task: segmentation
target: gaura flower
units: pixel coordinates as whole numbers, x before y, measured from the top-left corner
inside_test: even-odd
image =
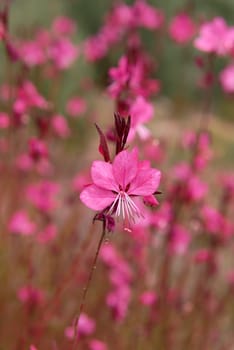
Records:
[[[153,196],[159,186],[161,174],[159,170],[151,168],[148,161],[138,161],[138,152],[136,148],[131,151],[124,150],[117,154],[112,164],[104,161],[94,161],[91,168],[91,176],[93,183],[85,187],[80,196],[81,201],[88,207],[94,210],[100,211],[104,211],[108,214],[117,216],[135,223],[135,218],[142,218],[143,216],[136,201],[136,197],[146,197]]]

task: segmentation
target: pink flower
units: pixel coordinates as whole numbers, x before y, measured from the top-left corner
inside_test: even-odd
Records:
[[[228,27],[225,21],[222,17],[215,17],[212,21],[204,23],[201,27],[198,37],[195,40],[194,45],[198,50],[209,53],[215,53],[219,55],[224,55],[228,53],[232,49],[234,45],[234,35],[233,28]]]
[[[78,324],[78,336],[86,336],[90,335],[95,331],[96,325],[94,320],[89,317],[84,313],[83,312],[80,316]],[[70,326],[65,329],[65,336],[69,339],[73,339],[74,337],[74,326]]]
[[[181,255],[185,254],[187,250],[191,240],[191,237],[185,228],[180,225],[177,224],[173,227],[170,239],[170,251],[175,254]]]
[[[152,119],[154,111],[153,105],[145,100],[145,98],[141,96],[138,96],[130,108],[129,115],[131,115],[131,126],[130,133],[128,139],[128,140],[132,140],[133,139],[136,132],[137,132],[142,139],[145,139],[149,137],[150,133],[150,132],[144,129],[145,128],[142,124],[147,122]]]
[[[32,184],[27,187],[26,192],[26,196],[28,199],[35,207],[44,212],[49,212],[53,210],[57,207],[57,202],[56,197],[60,188],[58,184],[54,182],[48,181],[44,180],[46,181],[41,181],[35,184]]]
[[[21,210],[22,211],[17,211],[12,217],[9,223],[9,231],[14,234],[29,235],[33,234],[35,231],[36,226],[34,222],[29,218],[27,213]]]
[[[4,113],[5,112],[0,112],[0,129],[6,129],[8,128],[10,124],[10,120],[8,114]]]
[[[47,158],[48,156],[48,150],[47,145],[43,140],[32,137],[34,138],[30,138],[28,142],[29,152],[30,157],[35,161],[37,161],[41,159],[42,158]]]
[[[105,343],[101,341],[96,339],[92,339],[89,343],[89,349],[92,350],[106,350],[108,349],[106,344]]]
[[[134,9],[134,14],[136,18],[137,25],[144,27],[148,29],[157,29],[161,27],[164,21],[164,17],[163,13],[159,10],[153,7],[148,4],[143,0],[138,0],[134,6],[133,11]]]
[[[46,62],[46,57],[45,53],[38,43],[35,41],[29,41],[27,42],[21,43],[19,49],[19,53],[22,61],[29,67],[33,67],[37,65],[40,65]]]
[[[223,89],[226,93],[233,93],[234,91],[234,64],[231,64],[227,66],[221,71],[219,78],[220,78],[220,82]]]
[[[57,235],[57,227],[53,224],[48,224],[42,231],[38,233],[37,237],[37,241],[42,244],[46,244],[54,240]]]
[[[61,115],[55,115],[52,117],[51,124],[53,129],[56,135],[62,138],[65,138],[69,136],[70,135],[70,131],[66,118],[65,118]]]
[[[159,185],[161,174],[159,170],[151,168],[148,162],[140,161],[139,162],[137,149],[130,152],[126,150],[119,153],[115,158],[112,164],[102,161],[94,161],[91,170],[91,175],[93,182],[93,184],[87,186],[81,193],[80,197],[81,201],[91,209],[100,211],[107,210],[110,215],[122,216],[122,217],[134,222],[136,217],[140,218],[142,216],[141,212],[135,202],[135,197],[142,196],[148,196],[154,194]]]
[[[37,350],[37,349],[34,345],[30,345],[30,349],[28,350]]]
[[[28,285],[20,288],[17,293],[18,299],[23,303],[27,303],[31,305],[36,305],[42,303],[44,300],[44,295],[43,291],[37,288],[30,285]]]
[[[54,40],[49,49],[49,50],[48,54],[50,59],[51,59],[58,69],[62,69],[61,70],[69,68],[74,62],[76,59],[78,55],[78,47],[75,45],[68,39],[64,37],[60,37],[59,39],[55,40]]]
[[[79,97],[72,97],[67,103],[66,110],[69,115],[73,117],[76,117],[80,115],[85,113],[87,108],[86,101],[83,99]]]
[[[195,32],[195,25],[191,18],[185,13],[180,13],[175,16],[172,20],[169,27],[169,33],[172,39],[178,43],[179,44],[186,44],[193,36]]]
[[[157,301],[158,297],[155,292],[151,291],[147,291],[143,292],[140,296],[140,301],[143,305],[148,306],[152,306]]]
[[[60,16],[55,19],[52,25],[52,30],[58,35],[70,35],[74,33],[76,29],[76,25],[74,21],[73,20],[69,18],[64,16]]]

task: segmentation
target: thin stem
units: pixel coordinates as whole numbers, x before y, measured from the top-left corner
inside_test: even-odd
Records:
[[[73,343],[72,350],[75,350],[76,346],[77,344],[78,346],[78,326],[80,317],[84,309],[87,293],[89,289],[90,284],[92,280],[93,275],[96,268],[97,261],[102,244],[106,234],[106,226],[104,222],[103,224],[103,228],[101,237],[99,241],[95,256],[93,262],[88,278],[86,285],[83,290],[79,312],[75,320],[74,325],[74,339]]]

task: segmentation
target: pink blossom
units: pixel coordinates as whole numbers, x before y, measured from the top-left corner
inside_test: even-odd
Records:
[[[54,115],[52,118],[51,123],[53,130],[57,136],[61,137],[62,138],[67,138],[70,134],[70,129],[68,125],[67,120],[61,115]]]
[[[57,227],[53,224],[48,224],[42,231],[37,234],[37,241],[42,244],[46,244],[54,240],[57,235]]]
[[[209,22],[204,23],[201,27],[198,36],[194,41],[194,45],[198,50],[209,53],[215,53],[219,55],[224,55],[228,53],[232,49],[234,45],[234,34],[233,29],[228,27],[225,21],[222,17],[216,17]]]
[[[5,112],[0,112],[0,129],[6,129],[8,128],[10,124],[10,120],[8,114],[4,113]]]
[[[26,195],[29,201],[36,207],[40,210],[44,212],[49,212],[57,207],[58,203],[56,197],[60,188],[58,184],[47,180],[48,181],[41,181],[36,184],[29,185],[26,190]]]
[[[191,240],[191,237],[185,228],[178,224],[175,224],[173,228],[171,233],[170,240],[170,250],[171,252],[176,254],[181,255],[185,254],[188,248],[189,244]]]
[[[92,350],[108,350],[108,349],[107,345],[103,342],[99,340],[95,339],[92,339],[89,343],[89,349]]]
[[[20,114],[25,112],[28,108],[32,107],[36,107],[42,109],[47,109],[49,105],[42,95],[40,95],[33,83],[29,81],[24,81],[19,88],[17,95],[19,95],[18,96],[14,104],[14,111],[20,113]]]
[[[169,33],[172,39],[178,43],[179,44],[185,44],[189,41],[190,41],[193,36],[195,33],[195,25],[191,18],[185,13],[178,13],[172,20],[169,27]]]
[[[47,145],[43,140],[35,138],[30,138],[28,142],[29,150],[29,154],[31,158],[35,161],[37,161],[41,159],[42,158],[47,158],[48,156],[48,150]]]
[[[24,171],[28,171],[32,169],[33,165],[33,161],[31,157],[30,157],[28,153],[22,153],[24,154],[20,154],[16,159],[16,166],[19,170]]]
[[[34,345],[30,345],[30,346],[29,350],[37,350],[37,349]]]
[[[234,64],[229,64],[231,65],[226,66],[220,73],[219,77],[221,85],[223,89],[226,93],[233,93],[234,91]]]
[[[140,196],[146,196],[154,194],[159,185],[161,174],[159,170],[150,168],[149,162],[139,161],[137,149],[130,152],[125,150],[119,153],[115,158],[112,164],[102,161],[94,161],[91,170],[91,175],[93,183],[85,188],[81,193],[80,198],[83,203],[93,210],[107,210],[110,215],[122,216],[122,217],[134,222],[136,217],[141,218],[142,215],[138,207],[135,203],[135,197]]]
[[[69,39],[64,37],[60,37],[53,41],[50,46],[48,50],[48,55],[58,69],[61,70],[69,68],[74,62],[77,58],[79,53],[78,46],[73,44]]]
[[[22,210],[20,210],[13,214],[8,225],[9,231],[14,234],[19,234],[27,236],[28,235],[32,235],[35,231],[36,227],[35,223],[31,220],[26,212]]]
[[[220,230],[221,230],[223,218],[221,214],[214,208],[207,205],[205,205],[202,209],[202,216],[205,227],[205,228],[209,233],[216,234],[221,233]]]
[[[66,109],[67,112],[70,116],[75,117],[79,116],[85,113],[87,108],[86,101],[80,97],[77,96],[72,98],[67,102]]]
[[[78,332],[78,336],[86,336],[90,335],[95,331],[96,325],[94,320],[89,317],[84,313],[83,312],[80,316],[77,328]],[[69,339],[73,339],[74,337],[74,326],[70,326],[65,329],[65,336]]]
[[[31,41],[25,42],[20,44],[19,48],[19,52],[21,60],[29,67],[34,67],[34,66],[43,64],[46,60],[46,56],[44,51],[42,47],[40,47],[39,43],[34,40],[35,41]]]
[[[152,305],[156,303],[154,302],[156,302],[158,298],[155,292],[151,291],[147,291],[143,292],[140,296],[140,301],[143,305],[147,306],[151,306]]]
[[[164,17],[163,12],[153,7],[148,4],[143,0],[137,0],[135,4],[133,9],[135,17],[136,25],[144,27],[148,29],[157,29],[161,27],[164,21]]]
[[[113,81],[111,85],[109,86],[108,91],[113,98],[117,97],[121,92],[122,89],[124,88],[130,77],[129,69],[128,64],[128,60],[126,56],[122,56],[119,61],[117,67],[114,67],[110,68],[109,73],[110,77]]]
[[[58,16],[54,21],[52,25],[52,29],[55,34],[60,35],[69,35],[74,34],[74,33],[76,29],[76,25],[74,21],[70,18],[63,16]]]
[[[76,192],[80,193],[83,188],[84,188],[86,184],[92,181],[90,175],[91,174],[83,173],[78,173],[74,178],[72,182],[72,189]]]
[[[194,259],[196,263],[205,263],[211,260],[212,260],[212,252],[209,250],[204,248],[197,250],[194,256]]]
[[[125,27],[131,26],[133,23],[134,18],[134,14],[132,8],[126,4],[122,3],[119,3],[113,10],[113,12],[111,13],[109,21],[111,20],[116,26]]]
[[[17,293],[18,299],[23,303],[27,303],[36,305],[42,303],[44,299],[44,295],[43,291],[37,288],[30,285],[28,285],[20,288]]]
[[[128,285],[124,284],[118,288],[109,293],[108,294],[106,300],[107,304],[110,308],[112,311],[113,316],[117,321],[121,322],[126,316],[128,309],[129,304],[131,297],[131,290]]]
[[[129,111],[129,115],[131,115],[131,127],[128,139],[129,141],[133,139],[136,132],[137,132],[142,139],[147,139],[150,135],[150,131],[146,132],[143,125],[141,124],[149,122],[152,119],[154,111],[153,105],[145,100],[145,98],[139,95],[131,106]]]

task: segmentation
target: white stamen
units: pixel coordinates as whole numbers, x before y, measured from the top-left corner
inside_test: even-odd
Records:
[[[131,198],[126,192],[122,191],[120,191],[117,195],[108,212],[111,215],[122,216],[124,220],[126,216],[127,217],[129,221],[135,222],[135,218],[137,217],[139,218],[144,217],[137,206]]]

